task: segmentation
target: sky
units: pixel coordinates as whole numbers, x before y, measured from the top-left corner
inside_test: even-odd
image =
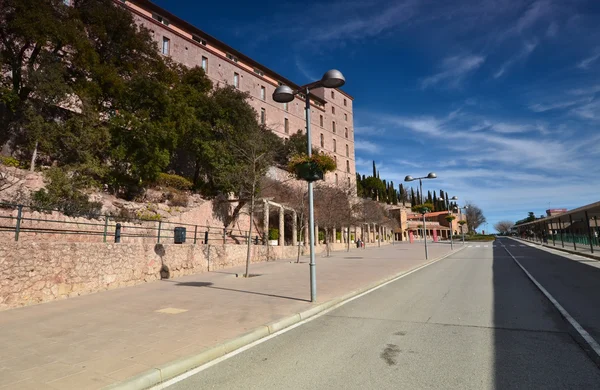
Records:
[[[155,0],[157,4],[300,85],[318,79],[327,69],[336,68],[342,71],[347,81],[343,89],[354,97],[354,122],[357,172],[368,175],[372,173],[372,161],[376,162],[381,178],[399,184],[406,175],[423,176],[435,171],[439,179],[423,181],[424,190],[443,190],[459,198],[459,205],[469,201],[482,208],[490,230],[497,221],[523,219],[530,210],[539,216],[549,208],[574,208],[600,200],[600,1],[558,0],[440,0],[346,0],[320,1],[202,2],[178,0]]]

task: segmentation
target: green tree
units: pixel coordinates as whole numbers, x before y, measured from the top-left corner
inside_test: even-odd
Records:
[[[373,159],[372,163],[373,167],[373,173],[372,177],[376,178],[377,176],[377,171],[375,162]]]

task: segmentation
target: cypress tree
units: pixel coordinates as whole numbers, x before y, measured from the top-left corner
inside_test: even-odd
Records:
[[[377,177],[377,173],[375,161],[373,159],[373,177]]]
[[[417,204],[416,201],[415,193],[413,188],[411,187],[410,193],[411,192],[410,196],[411,206],[415,206]]]

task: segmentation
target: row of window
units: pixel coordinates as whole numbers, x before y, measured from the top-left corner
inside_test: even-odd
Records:
[[[335,99],[335,93],[332,89],[331,94],[331,98],[334,99]],[[345,97],[343,100],[343,105],[346,106],[347,106],[347,101]],[[332,112],[335,113],[334,109],[333,108],[332,106]]]
[[[320,135],[320,146],[325,148],[324,135],[322,132]],[[336,139],[333,139],[333,152],[336,152],[337,154],[337,143]],[[350,145],[346,144],[346,156],[349,157],[349,146]],[[287,119],[285,119],[286,123],[286,134],[288,133],[287,130]]]
[[[335,183],[336,185],[340,184],[338,182],[338,175],[339,174],[335,173]],[[347,177],[347,185],[350,186],[351,182],[351,181],[350,177]]]

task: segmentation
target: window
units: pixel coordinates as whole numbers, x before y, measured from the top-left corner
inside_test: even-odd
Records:
[[[347,106],[347,101],[344,97],[343,101],[343,105],[346,106]]]
[[[334,91],[331,91],[331,98],[334,99],[335,97]]]
[[[335,183],[337,186],[338,182],[338,175],[336,172],[335,177]]]
[[[192,39],[197,42],[201,44],[202,45],[206,46],[207,44],[206,40],[205,40],[200,37],[196,35],[192,35]]]
[[[335,121],[332,121],[332,130],[335,135],[336,132],[336,125]]]
[[[254,68],[253,71],[260,76],[264,76],[264,72],[261,70],[257,68]]]
[[[333,139],[333,151],[336,152],[337,152],[337,144],[335,139]]]
[[[334,161],[337,167],[337,156],[334,156]]]
[[[346,126],[345,131],[345,137],[348,138],[349,132],[348,134],[348,129]]]
[[[346,113],[344,113],[344,118],[347,122],[348,118],[348,117]]]
[[[347,183],[349,187],[351,185],[351,181],[350,177],[347,177]]]
[[[206,73],[207,73],[208,67],[208,58],[207,58],[203,56],[202,59],[202,67],[205,72]]]
[[[324,136],[322,132],[320,135],[320,146],[323,147],[324,147]]]
[[[323,127],[323,123],[324,123],[323,119],[323,115],[320,115],[320,127]]]
[[[266,95],[266,90],[264,86],[261,86],[260,94],[261,100],[263,100],[264,102]]]
[[[288,110],[288,103],[286,102],[287,103],[283,103],[284,110],[287,112]]]
[[[346,144],[346,156],[349,157],[349,146],[350,145]]]
[[[333,106],[331,107],[332,111],[332,114],[335,114],[335,106]]]
[[[236,63],[238,62],[238,58],[229,53],[226,53],[226,58]]]
[[[163,24],[167,26],[169,26],[170,23],[169,22],[167,19],[157,14],[153,13],[152,14],[152,18]]]
[[[288,118],[285,118],[284,121],[284,130],[285,134],[289,134],[289,122]]]
[[[165,37],[163,37],[162,52],[163,55],[169,55],[170,51],[170,39]]]
[[[266,122],[266,110],[263,108],[261,108],[261,113],[260,120],[261,124],[265,124]]]
[[[239,75],[238,73],[234,73],[234,86],[235,88],[239,88]]]
[[[346,169],[349,174],[350,172],[350,165],[348,159],[346,162]]]

